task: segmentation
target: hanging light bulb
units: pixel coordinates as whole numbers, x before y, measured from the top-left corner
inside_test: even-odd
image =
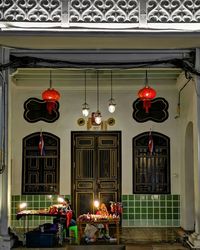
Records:
[[[115,112],[115,108],[116,104],[112,102],[114,101],[111,99],[109,101],[108,111],[111,113],[114,113]]]
[[[112,70],[111,72],[111,98],[109,100],[108,110],[110,113],[114,113],[115,111],[116,104],[114,98],[113,100],[112,91]]]
[[[86,101],[86,70],[85,72],[85,101],[82,105],[82,112],[83,116],[87,117],[89,114],[89,106]]]
[[[87,117],[89,114],[89,107],[87,103],[84,103],[82,106],[82,112],[83,116]]]
[[[96,124],[99,125],[101,124],[102,119],[101,112],[99,110],[99,75],[97,70],[97,110],[94,115],[94,119]]]

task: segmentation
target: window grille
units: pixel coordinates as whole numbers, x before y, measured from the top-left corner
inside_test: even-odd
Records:
[[[133,138],[133,193],[144,194],[166,194],[170,193],[170,139],[166,136],[162,134],[155,132],[151,132],[153,143],[153,150],[151,151],[149,150],[150,134],[149,132],[145,132]]]
[[[59,185],[60,163],[60,139],[56,136],[52,134],[46,132],[42,132],[44,143],[44,152],[42,156],[39,149],[40,133],[38,132],[26,136],[23,140],[23,163],[22,194],[59,194]]]

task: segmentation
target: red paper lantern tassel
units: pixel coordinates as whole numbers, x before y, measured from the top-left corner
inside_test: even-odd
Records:
[[[149,109],[151,106],[151,101],[149,100],[143,100],[143,108],[144,108],[146,113],[149,113]]]
[[[56,106],[56,102],[52,101],[47,101],[46,104],[48,113],[51,115],[53,110],[55,110]]]

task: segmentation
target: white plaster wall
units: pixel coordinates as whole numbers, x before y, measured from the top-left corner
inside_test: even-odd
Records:
[[[181,153],[180,164],[181,162],[180,168],[181,190],[180,189],[181,197],[181,225],[184,229],[189,230],[188,225],[189,226],[187,222],[189,218],[186,218],[187,210],[190,202],[194,202],[195,207],[195,203],[198,199],[199,194],[198,190],[195,186],[198,182],[198,163],[197,138],[196,134],[197,128],[197,118],[196,114],[197,110],[196,97],[196,91],[193,79],[181,92],[181,103],[180,116],[178,119],[179,125],[178,125],[180,133],[180,143],[179,145]],[[193,154],[194,160],[194,166],[191,166],[191,172],[193,167],[194,167],[194,183],[186,183],[185,168],[185,145],[187,142],[185,141],[186,137],[186,131],[187,127],[190,122],[193,124],[193,146],[194,150]],[[186,184],[187,186],[187,193],[187,198],[193,195],[189,192],[194,192],[194,200],[189,200],[191,201],[185,199],[186,195]],[[182,77],[181,81],[186,84],[187,80]]]
[[[24,110],[23,105],[26,100],[31,97],[41,98],[41,94],[44,89],[36,90],[28,88],[20,88],[13,85],[12,122],[12,195],[21,194],[22,161],[22,138],[33,132],[46,131],[54,134],[61,138],[60,171],[60,194],[71,194],[71,185],[70,181],[71,177],[70,173],[71,169],[71,131],[82,130],[86,130],[86,126],[80,128],[77,124],[77,120],[81,115],[81,106],[83,102],[83,91],[76,91],[62,90],[58,89],[61,94],[60,107],[60,117],[55,123],[46,123],[41,121],[36,123],[29,123],[23,119],[23,114]],[[112,127],[108,127],[108,130],[118,130],[122,131],[122,194],[132,194],[132,138],[138,134],[147,131],[151,128],[155,131],[162,133],[170,137],[171,145],[171,194],[179,194],[180,190],[180,142],[178,126],[178,120],[174,118],[176,115],[176,110],[178,98],[178,91],[174,88],[166,88],[162,87],[156,87],[157,93],[157,97],[164,97],[169,103],[169,119],[162,123],[149,122],[141,123],[137,123],[132,117],[132,103],[137,97],[138,88],[127,91],[123,90],[114,92],[114,97],[117,103],[116,111],[112,116],[107,110],[107,104],[110,97],[109,92],[103,91],[100,92],[100,108],[104,121],[113,116],[116,120],[116,124]],[[96,92],[90,91],[87,94],[87,101],[90,105],[92,111],[96,111]]]

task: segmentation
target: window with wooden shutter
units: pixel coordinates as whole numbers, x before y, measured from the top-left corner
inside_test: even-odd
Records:
[[[40,132],[36,132],[27,136],[23,139],[23,157],[22,190],[22,194],[59,194],[59,186],[60,164],[60,139],[56,136],[50,133],[42,132],[42,135],[44,143],[44,152],[41,156],[41,153],[39,147],[40,136]]]
[[[170,138],[160,133],[154,132],[145,132],[133,138],[133,193],[144,194],[166,194],[170,193]],[[151,139],[153,140],[153,144],[152,151],[150,150],[149,145]]]

